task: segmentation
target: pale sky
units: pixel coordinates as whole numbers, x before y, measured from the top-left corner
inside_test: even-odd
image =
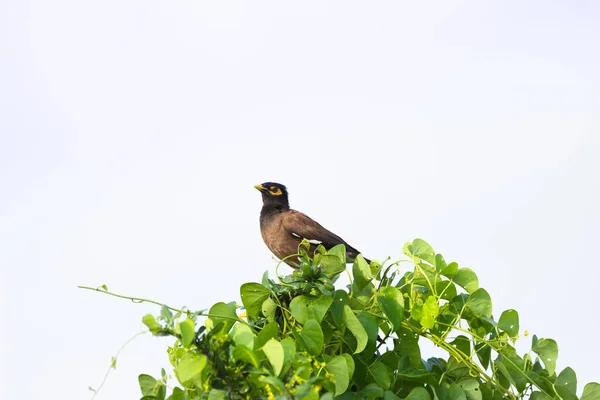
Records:
[[[600,4],[592,1],[438,1],[314,1],[290,2],[107,0],[103,2],[0,0],[0,322],[0,399],[90,399],[89,386],[97,387],[119,346],[142,329],[141,316],[160,309],[77,289],[76,285],[106,286],[118,293],[151,298],[175,307],[206,308],[219,301],[239,300],[239,285],[261,279],[262,272],[276,265],[260,236],[258,222],[261,200],[253,184],[272,180],[288,185],[292,207],[304,211],[372,258],[399,257],[403,243],[421,236],[448,259],[473,269],[494,300],[494,314],[511,307],[520,312],[521,329],[559,341],[558,369],[570,366],[579,374],[579,392],[588,380],[600,381],[597,339],[600,277],[597,252],[600,241],[600,114]],[[117,367],[96,399],[139,399],[138,373],[156,375],[169,364],[165,348],[173,341],[147,336],[134,340],[119,357]]]

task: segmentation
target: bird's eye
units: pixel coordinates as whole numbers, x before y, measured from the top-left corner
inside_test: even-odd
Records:
[[[274,187],[270,187],[270,194],[276,196],[282,195],[282,192],[280,188],[276,187],[272,186]]]

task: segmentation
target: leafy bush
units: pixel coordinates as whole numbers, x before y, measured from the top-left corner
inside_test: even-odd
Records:
[[[523,355],[517,354],[514,345],[519,336],[519,318],[516,310],[503,311],[498,319],[493,319],[491,298],[487,291],[480,287],[476,273],[453,262],[448,263],[423,240],[417,239],[404,246],[405,259],[389,264],[368,263],[360,256],[355,260],[347,289],[335,289],[334,282],[346,269],[345,247],[337,246],[328,251],[321,247],[312,259],[306,254],[306,246],[299,247],[301,267],[290,275],[272,281],[265,273],[261,283],[244,283],[239,291],[246,315],[238,316],[240,306],[235,303],[216,303],[206,312],[176,311],[164,305],[160,316],[145,315],[143,321],[154,335],[171,335],[177,339],[167,353],[180,387],[175,387],[167,398],[168,377],[163,369],[160,379],[140,374],[139,381],[144,400],[249,399],[405,399],[409,400],[548,399],[577,400],[575,371],[567,367],[559,373],[555,368],[559,348],[554,340],[532,336],[531,350]],[[418,340],[428,340],[446,352],[447,358],[432,357],[424,361]],[[584,389],[581,400],[600,399],[600,383],[589,383]],[[402,273],[401,265],[410,265],[410,270]],[[198,328],[200,316],[208,316]]]

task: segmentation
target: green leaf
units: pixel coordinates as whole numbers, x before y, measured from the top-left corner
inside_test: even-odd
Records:
[[[404,300],[400,291],[395,287],[390,286],[382,289],[379,296],[377,298],[384,314],[390,321],[393,327],[394,331],[398,330],[404,317]]]
[[[281,393],[285,393],[286,391],[285,387],[283,383],[279,378],[272,376],[264,376],[262,382],[271,385],[277,392]]]
[[[468,337],[463,335],[458,335],[451,344],[459,350],[463,355],[463,356],[468,357],[471,355],[471,343]]]
[[[310,354],[315,356],[320,354],[322,352],[324,343],[324,335],[319,323],[313,319],[307,321],[302,330],[300,335],[306,345],[306,349]]]
[[[234,347],[233,353],[233,357],[237,360],[245,362],[252,365],[257,369],[259,364],[254,352],[244,345],[243,344],[239,344]]]
[[[263,274],[262,276],[261,283],[266,289],[270,288],[269,277],[268,278],[269,274],[267,269]]]
[[[446,267],[447,269],[447,264],[445,260],[441,254],[436,254],[435,256],[435,260],[434,265],[436,269],[437,272],[444,270]]]
[[[342,264],[346,264],[346,250],[345,245],[341,244],[339,244],[327,250],[327,254],[335,256],[339,259]]]
[[[296,353],[296,345],[293,339],[289,337],[282,339],[281,342],[282,346],[284,350],[284,363],[290,363],[294,361]]]
[[[279,339],[279,325],[275,322],[271,322],[264,326],[258,335],[254,343],[254,348],[259,349],[272,338]]]
[[[423,305],[422,310],[422,314],[420,320],[422,326],[427,329],[431,329],[435,325],[435,321],[439,313],[439,306],[437,300],[434,296],[429,296]]]
[[[262,285],[258,283],[246,283],[241,286],[240,290],[240,294],[242,302],[247,311],[248,316],[254,319],[258,319],[262,306],[263,302],[268,298],[271,293],[271,291]]]
[[[486,316],[476,317],[469,309],[463,316],[467,319],[469,326],[471,332],[475,335],[481,338],[487,335],[492,332],[496,333],[497,322],[491,318]],[[509,335],[502,335],[503,337],[506,336],[507,337]]]
[[[408,357],[411,367],[416,369],[422,367],[420,348],[418,344],[419,335],[406,328],[402,327],[398,333],[398,338],[395,343],[395,347],[394,349],[399,355]]]
[[[245,324],[239,323],[234,325],[233,329],[230,334],[236,345],[243,345],[250,349],[250,350],[254,349],[254,345],[255,335],[251,328]]]
[[[373,278],[369,265],[364,259],[362,255],[358,255],[354,261],[353,266],[353,271],[354,283],[359,291],[363,289]]]
[[[498,328],[507,333],[511,337],[517,337],[519,330],[519,322],[518,311],[512,310],[507,310],[502,313],[498,322]]]
[[[476,379],[472,378],[465,378],[458,381],[457,383],[463,390],[468,400],[482,400],[482,395],[479,383]]]
[[[460,385],[454,383],[452,384],[451,384],[446,394],[445,400],[467,400],[467,398],[466,394]]]
[[[442,275],[452,279],[456,274],[458,271],[458,265],[456,262],[452,262],[443,268],[440,272]]]
[[[418,239],[413,240],[412,245],[410,248],[412,255],[424,260],[432,264],[436,263],[435,262],[435,253],[432,247],[428,243],[421,239],[417,238]]]
[[[325,295],[313,296],[300,295],[294,298],[290,303],[290,311],[293,317],[301,324],[305,324],[308,319],[313,319],[320,323],[327,312],[333,301],[333,298]]]
[[[420,304],[415,302],[412,307],[410,311],[411,317],[413,320],[418,321],[420,322],[423,316],[423,304]]]
[[[431,397],[429,393],[425,388],[421,387],[417,387],[413,389],[412,389],[408,396],[404,399],[407,400],[431,400]]]
[[[344,307],[344,322],[347,327],[356,339],[357,345],[355,353],[360,353],[366,347],[368,340],[368,336],[366,330],[354,314],[351,308],[347,304]]]
[[[375,380],[377,385],[385,389],[390,389],[391,381],[391,372],[389,368],[385,364],[380,361],[376,361],[369,367],[369,371]]]
[[[266,317],[269,322],[273,322],[275,319],[275,313],[278,306],[277,305],[269,296],[262,304],[261,308],[262,314]]]
[[[206,365],[207,359],[205,355],[200,355],[189,352],[184,354],[179,363],[175,369],[175,374],[180,383],[187,388],[192,383],[200,378],[202,371]]]
[[[515,382],[507,368],[504,364],[501,359],[495,359],[497,360],[493,361],[493,366],[497,371],[496,373],[498,377],[504,377],[504,380],[509,383],[507,384],[511,384],[515,385]],[[500,382],[504,387],[508,387],[508,385],[504,385],[501,379]],[[500,374],[497,373],[499,372]]]
[[[475,273],[471,269],[467,268],[460,268],[456,273],[453,278],[454,282],[465,289],[469,294],[473,293],[475,291],[479,288],[479,284],[478,279]]]
[[[142,321],[149,329],[153,334],[156,334],[161,328],[161,327],[158,323],[155,318],[152,314],[146,314],[142,319]]]
[[[207,400],[225,400],[226,398],[227,392],[224,390],[214,389],[214,388],[209,391]]]
[[[345,357],[341,356],[336,356],[326,363],[326,370],[333,375],[334,379],[335,389],[335,395],[338,396],[345,392],[347,390],[349,383],[349,376],[348,365]]]
[[[178,387],[174,387],[171,396],[169,396],[168,400],[188,400],[187,393],[186,391]]]
[[[278,376],[280,373],[283,366],[285,357],[284,354],[284,350],[282,344],[278,341],[271,338],[262,346],[262,350],[265,354],[273,367],[275,375]]]
[[[367,344],[361,352],[364,355],[370,355],[374,353],[376,349],[377,343],[377,339],[379,331],[379,327],[377,322],[373,316],[365,312],[361,312],[357,314],[356,313],[356,317],[366,332],[367,334]]]
[[[555,370],[556,362],[558,355],[558,347],[556,342],[552,339],[546,339],[544,338],[539,340],[537,343],[532,349],[535,353],[539,355],[546,369],[550,375],[554,374]]]
[[[188,317],[188,318],[181,322],[179,325],[182,337],[182,344],[184,347],[188,347],[194,339],[195,335],[195,324],[193,320]]]
[[[329,278],[333,278],[338,275],[342,272],[346,270],[346,266],[345,262],[340,261],[340,256],[332,254],[325,254],[320,257],[319,263],[322,267],[321,272]]]
[[[491,356],[491,347],[485,342],[480,342],[476,344],[474,348],[478,358],[480,362],[485,369],[487,369],[489,365]]]
[[[550,397],[544,393],[543,392],[535,391],[536,392],[532,392],[530,397],[529,400],[555,400],[551,397]]]
[[[574,370],[568,367],[559,374],[554,385],[557,394],[559,394],[563,400],[577,400],[576,392],[577,386],[577,380],[576,375]]]
[[[234,310],[227,304],[223,302],[218,302],[211,307],[209,311],[209,318],[213,321],[215,326],[223,322],[223,328],[224,332],[229,332],[234,323],[238,320],[238,317]]]
[[[600,400],[600,384],[595,382],[590,382],[592,383],[589,383],[585,386],[581,397],[580,400]]]
[[[157,392],[155,389],[157,384],[157,380],[151,376],[146,374],[140,374],[138,377],[140,388],[143,396],[155,396]]]
[[[510,375],[510,380],[516,387],[519,392],[524,391],[528,382],[527,377],[523,372],[525,369],[525,360],[517,355],[515,348],[509,345],[504,345],[498,352],[506,371],[508,371]]]
[[[481,288],[472,292],[468,299],[466,303],[466,307],[474,313],[478,317],[486,316],[487,317],[492,317],[492,306],[491,297],[485,289]]]
[[[435,290],[439,297],[442,299],[450,301],[457,295],[457,291],[456,286],[452,281],[440,280],[435,283]]]
[[[366,400],[381,399],[384,395],[384,389],[380,387],[375,383],[370,383],[363,387],[359,392],[357,397],[351,398],[354,399]]]
[[[393,392],[389,391],[385,391],[385,392],[383,396],[383,400],[402,400],[400,397],[396,396]]]
[[[355,364],[354,360],[350,354],[344,353],[341,355],[346,361],[348,372],[348,376],[349,380],[351,380],[353,376],[355,369]]]
[[[531,346],[532,348],[536,346],[539,339],[538,339],[537,335],[534,334],[532,337],[532,344]]]
[[[331,315],[333,318],[335,324],[340,328],[345,327],[344,322],[344,306],[350,305],[350,301],[347,292],[343,290],[336,290],[333,296],[333,301],[331,307]]]
[[[167,326],[171,326],[173,320],[173,316],[171,311],[166,305],[162,305],[161,310],[161,318],[164,320],[167,325]]]
[[[542,390],[547,393],[554,393],[553,384],[548,378],[547,371],[540,366],[542,365],[538,362],[535,368],[538,371],[529,370],[525,371],[526,378],[530,381],[529,382],[533,381],[534,385],[540,390]],[[526,356],[528,365],[527,368],[531,368],[531,358],[527,353]]]

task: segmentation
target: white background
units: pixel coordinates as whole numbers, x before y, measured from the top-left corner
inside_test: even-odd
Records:
[[[495,315],[510,307],[519,310],[522,329],[559,342],[559,370],[570,365],[578,374],[580,384],[600,378],[598,370],[598,291],[600,104],[600,6],[592,1],[545,1],[335,2],[151,1],[0,1],[0,320],[0,399],[88,399],[88,386],[97,387],[119,346],[142,329],[141,316],[159,309],[77,289],[76,285],[106,285],[115,292],[151,298],[178,307],[205,308],[218,301],[239,300],[239,284],[259,280],[263,271],[276,266],[259,235],[260,194],[251,186],[264,181],[279,181],[289,186],[292,206],[309,214],[372,258],[398,258],[404,242],[422,236],[448,259],[475,270],[494,301]],[[142,336],[125,349],[98,400],[139,398],[138,373],[157,374],[168,362],[165,350],[171,340]]]

